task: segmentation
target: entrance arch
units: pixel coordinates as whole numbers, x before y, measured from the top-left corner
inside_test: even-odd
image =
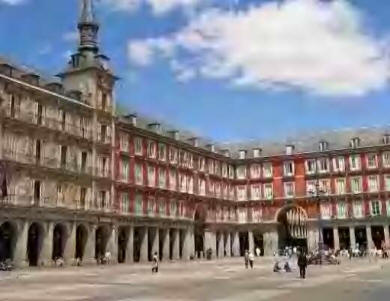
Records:
[[[283,249],[286,247],[299,247],[307,250],[307,215],[303,208],[296,206],[288,206],[281,209],[277,215],[279,244],[279,249]]]
[[[15,247],[16,239],[16,229],[14,225],[13,225],[9,222],[4,222],[0,227],[0,262],[2,262],[8,259],[13,260],[14,251]]]
[[[96,229],[95,238],[95,258],[98,259],[99,259],[105,256],[107,244],[109,236],[109,228],[106,226],[100,226]]]
[[[85,226],[83,225],[78,225],[76,229],[76,241],[75,258],[80,258],[78,259],[82,260],[84,256],[85,247],[87,242],[88,236],[88,232]]]
[[[43,226],[37,223],[32,223],[29,228],[28,232],[27,253],[28,256],[29,266],[37,266],[38,264],[43,241],[44,231]]]
[[[118,238],[118,263],[125,263],[126,261],[127,246],[129,235],[129,228],[127,227],[119,227]]]
[[[65,246],[67,235],[66,227],[62,224],[58,224],[54,227],[53,232],[53,244],[52,255],[52,259],[55,260],[58,258],[63,258]]]
[[[203,206],[199,205],[196,209],[194,216],[194,231],[195,249],[195,253],[197,258],[201,258],[203,253],[205,253],[204,246],[205,221],[206,219],[206,212]]]

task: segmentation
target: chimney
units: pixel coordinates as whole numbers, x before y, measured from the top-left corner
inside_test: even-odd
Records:
[[[295,148],[294,145],[290,144],[291,145],[286,145],[286,155],[292,155],[294,151]]]
[[[215,145],[213,144],[210,144],[206,145],[207,149],[211,151],[211,152],[215,152]]]
[[[157,133],[160,133],[161,129],[161,124],[157,122],[152,123],[148,124],[148,129],[153,131]]]
[[[198,147],[199,145],[199,139],[197,137],[193,137],[193,138],[188,139],[191,145],[195,147]]]
[[[246,159],[247,151],[248,150],[240,150],[239,153],[239,159]]]
[[[129,115],[125,115],[124,117],[129,120],[131,125],[134,126],[138,125],[137,124],[137,115],[135,114],[127,114]]]
[[[261,156],[261,152],[262,152],[261,148],[254,148],[253,151],[253,157],[256,158],[257,158]]]
[[[179,140],[180,137],[179,132],[180,131],[174,130],[170,130],[172,131],[167,132],[171,135],[169,136],[175,140]]]

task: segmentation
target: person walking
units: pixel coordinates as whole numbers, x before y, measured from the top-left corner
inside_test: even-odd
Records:
[[[306,275],[307,260],[306,255],[302,250],[299,255],[297,264],[298,264],[300,271],[300,278],[305,279]]]
[[[261,253],[260,248],[258,247],[256,247],[256,256],[259,257]]]
[[[152,267],[152,273],[158,273],[158,259],[157,252],[155,252],[152,259],[153,264]]]
[[[252,270],[253,268],[254,260],[254,256],[253,252],[250,252],[248,257],[249,259],[249,263]]]
[[[245,250],[244,258],[245,266],[246,270],[248,268],[249,260],[249,254],[248,250]]]

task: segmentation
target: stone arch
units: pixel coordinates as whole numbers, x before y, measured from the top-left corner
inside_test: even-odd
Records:
[[[108,225],[101,225],[96,228],[95,235],[95,258],[99,260],[100,258],[104,257],[105,253],[106,253],[108,241],[110,236],[110,229]]]
[[[86,244],[88,239],[88,228],[83,224],[79,224],[76,229],[76,233],[75,258],[82,260],[84,256]]]
[[[16,243],[17,235],[17,227],[15,223],[8,221],[4,221],[0,226],[0,262],[4,261],[8,259],[13,260]]]
[[[37,222],[32,222],[34,223],[31,223],[28,230],[27,247],[27,253],[28,261],[30,266],[38,266],[41,250],[42,248],[45,231],[43,225]]]
[[[278,232],[279,248],[292,247],[299,247],[305,250],[307,249],[307,224],[308,216],[306,212],[302,207],[292,204],[280,208],[276,214],[275,218],[278,225]]]
[[[202,258],[205,251],[204,237],[205,235],[205,224],[207,216],[207,213],[204,206],[202,204],[198,204],[195,208],[193,217],[194,221],[194,229],[195,251],[195,256],[199,258]]]
[[[54,226],[53,231],[53,240],[52,255],[52,259],[55,260],[58,258],[63,258],[64,256],[65,245],[66,243],[68,230],[66,225],[61,223],[58,223]]]
[[[127,245],[129,238],[130,231],[130,227],[126,226],[120,226],[118,229],[118,263],[124,263],[126,262],[127,250]]]

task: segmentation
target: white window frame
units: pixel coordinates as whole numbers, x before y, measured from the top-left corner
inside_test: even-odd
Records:
[[[316,160],[314,159],[307,159],[305,162],[305,170],[307,175],[315,174],[316,170]],[[313,167],[314,168],[309,168],[309,167]]]
[[[378,192],[379,190],[379,176],[377,175],[370,175],[367,177],[368,191],[371,192]],[[373,187],[371,182],[372,179],[375,179],[376,185],[376,187]]]
[[[364,216],[364,207],[363,209],[364,204],[363,201],[354,201],[353,204],[353,216],[356,218],[363,218]]]
[[[272,162],[264,162],[262,166],[262,172],[263,178],[272,178],[273,174],[273,169]]]
[[[246,201],[247,199],[247,189],[246,185],[238,185],[237,188],[237,200],[240,201]]]
[[[241,166],[237,166],[236,171],[236,178],[240,180],[248,178],[247,177],[247,169],[246,165],[239,165]]]
[[[290,161],[292,160],[283,162],[283,166],[284,176],[291,177],[289,176],[294,176],[295,172],[295,170],[294,161]],[[291,173],[289,170],[291,166]]]
[[[355,177],[351,177],[350,180],[351,193],[356,194],[361,193],[362,191],[362,178],[361,176],[357,176]],[[359,180],[359,190],[355,190],[353,186],[354,180],[357,180],[355,179]]]
[[[316,180],[309,180],[307,181],[306,182],[306,195],[309,196],[315,196],[316,194]]]
[[[322,219],[328,220],[331,219],[332,215],[332,204],[328,202],[324,202],[326,203],[321,203],[320,208],[321,215]]]
[[[340,195],[342,195],[346,193],[346,178],[336,178],[335,181],[335,194]],[[338,184],[338,182],[342,182],[341,181],[343,182],[343,191],[340,191]]]
[[[261,185],[259,184],[252,184],[251,187],[251,199],[254,200],[260,200],[261,198]],[[256,192],[257,189],[257,194]]]
[[[370,169],[376,169],[378,166],[378,157],[377,153],[367,153],[366,156],[366,160],[367,168]],[[370,156],[374,156],[374,165],[371,165],[370,163],[371,159],[370,161]]]
[[[357,171],[361,170],[361,158],[360,154],[354,154],[349,156],[349,163],[350,167],[349,165],[351,171]],[[356,160],[356,166],[352,166],[354,165],[352,164],[354,157]]]
[[[344,201],[339,201],[337,204],[337,218],[340,219],[345,219],[347,216],[347,203]],[[341,212],[341,208],[343,208],[343,209]],[[341,206],[342,205],[344,206]]]
[[[370,203],[370,212],[371,216],[380,216],[382,211],[382,202],[379,200],[371,200]],[[375,206],[378,205],[378,207]],[[379,210],[378,211],[378,212],[375,211]],[[374,205],[375,204],[377,205]]]
[[[293,198],[295,195],[295,182],[284,182],[284,194],[285,198]],[[289,185],[291,188],[292,194],[287,193],[289,192]]]
[[[382,153],[382,163],[383,167],[388,168],[390,167],[390,151],[386,151]]]
[[[268,200],[273,199],[273,184],[271,183],[267,183],[263,184],[263,195],[264,199]],[[268,194],[269,188],[271,193],[269,195],[269,192]]]
[[[345,158],[343,156],[333,157],[333,170],[336,172],[344,172],[345,170]]]
[[[329,159],[327,158],[319,158],[317,161],[318,174],[319,173],[325,173],[329,172]],[[326,169],[323,168],[323,164],[325,163],[326,167]]]
[[[250,165],[250,175],[251,179],[257,179],[261,178],[261,165],[257,163],[255,163]]]
[[[139,155],[142,156],[143,154],[143,139],[140,137],[135,136],[133,140],[134,146],[134,151],[135,155]],[[137,146],[137,144],[140,148],[139,150]]]

